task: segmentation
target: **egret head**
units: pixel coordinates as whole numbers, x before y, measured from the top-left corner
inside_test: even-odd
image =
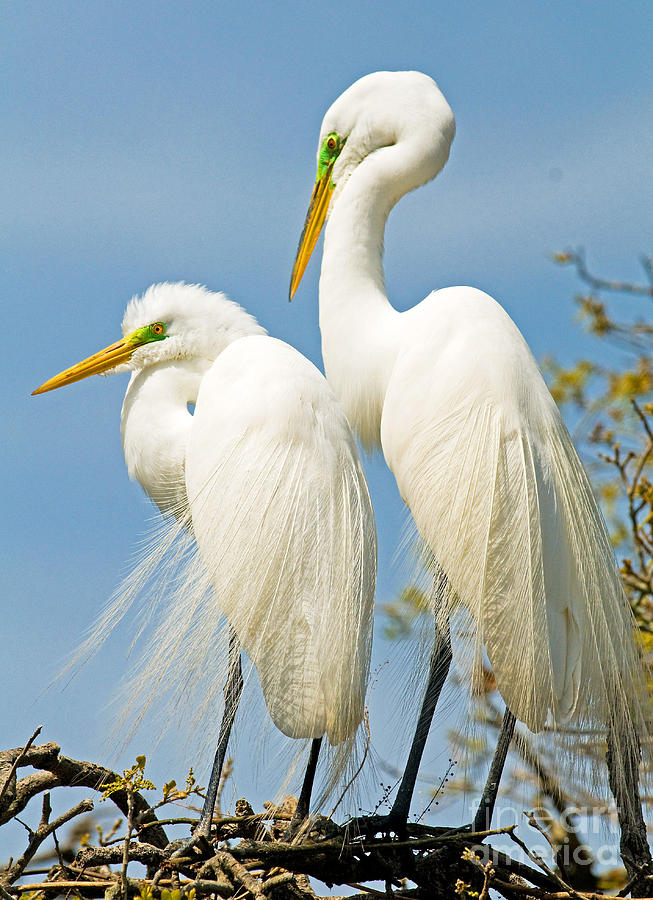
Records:
[[[334,204],[352,174],[361,164],[369,165],[380,152],[393,148],[392,159],[387,166],[375,168],[376,186],[386,194],[388,211],[400,197],[435,177],[447,161],[455,130],[455,121],[449,105],[433,80],[421,72],[376,72],[359,79],[334,102],[323,119],[317,151],[317,175],[292,274],[290,289],[291,300],[298,287],[330,208]]]
[[[253,317],[223,294],[209,291],[203,286],[180,282],[153,284],[143,295],[133,297],[126,309],[122,324],[123,338],[55,376],[36,389],[32,394],[40,394],[75,382],[94,374],[108,373],[127,370],[139,370],[165,361],[203,358],[213,362],[227,345],[237,338],[256,333],[266,333]]]

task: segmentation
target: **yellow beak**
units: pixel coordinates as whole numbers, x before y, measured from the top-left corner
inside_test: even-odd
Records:
[[[99,374],[127,361],[136,348],[141,346],[143,341],[139,339],[136,332],[109,346],[55,376],[33,391],[32,395],[41,394],[78,381],[95,374]]]
[[[301,237],[299,243],[291,277],[289,299],[292,300],[302,278],[318,239],[325,221],[330,202],[335,186],[332,182],[331,177],[335,159],[328,167],[321,178],[317,180],[312,194]]]

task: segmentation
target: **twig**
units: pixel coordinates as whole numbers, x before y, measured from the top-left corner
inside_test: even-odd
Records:
[[[43,726],[39,726],[34,732],[15,759],[3,784],[0,790],[0,804],[12,779],[21,763],[25,758],[28,751],[36,738],[40,733]]]
[[[554,843],[549,835],[540,825],[537,821],[533,812],[527,814],[527,819],[529,826],[533,828],[541,834],[555,853],[557,849]]]
[[[380,891],[369,886],[354,882],[345,882],[346,886],[351,887],[362,892],[365,896],[387,898],[389,896],[387,891]],[[398,900],[406,896],[405,894],[395,892],[392,896]]]
[[[643,426],[650,441],[653,442],[653,431],[649,424],[646,416],[635,398],[631,398],[631,403]]]
[[[85,799],[50,823],[49,818],[51,810],[48,792],[43,797],[43,807],[41,821],[36,831],[32,833],[27,849],[19,859],[4,871],[1,881],[5,886],[12,884],[23,872],[43,841],[58,828],[82,813],[91,811],[94,803],[89,799]]]
[[[530,898],[538,898],[538,900],[571,900],[572,897],[576,896],[583,900],[608,900],[609,895],[599,892],[587,892],[583,891],[573,894],[568,891],[549,891],[527,885],[523,885],[506,882],[500,879],[495,879],[492,886],[494,889],[498,890],[507,895],[513,894],[526,896],[526,900]],[[650,896],[646,897],[637,897],[631,899],[633,900],[651,900]]]
[[[606,279],[591,274],[587,268],[585,261],[585,255],[582,247],[564,254],[564,262],[573,264],[579,277],[589,285],[596,290],[605,290],[617,293],[626,293],[653,297],[653,284],[650,286]],[[647,276],[651,278],[650,261],[647,261],[644,265]]]
[[[67,866],[63,858],[59,843],[57,836],[56,831],[53,831],[52,835],[56,853],[60,868],[62,872],[67,871]]]
[[[131,837],[133,826],[133,813],[134,809],[133,792],[130,788],[127,792],[128,807],[127,824],[127,828],[123,846],[123,853],[121,873],[121,880],[123,896],[127,900],[128,896],[128,885],[127,872],[129,861],[129,854]]]
[[[550,836],[537,821],[533,812],[528,815],[528,824],[544,837],[555,855],[557,852],[557,848]],[[569,875],[561,857],[561,855],[558,855],[557,862],[559,868],[566,877]],[[569,831],[565,829],[566,836],[569,837]]]
[[[86,848],[79,851],[75,860],[76,865],[82,868],[99,865],[121,864],[123,859],[123,847],[97,847]],[[131,843],[129,852],[130,860],[140,862],[147,866],[158,866],[165,860],[164,851],[156,847],[143,843],[137,844]],[[165,864],[170,865],[171,861],[167,860]]]
[[[227,779],[230,777],[233,771],[233,759],[230,758],[225,761],[218,786],[214,808],[214,818],[216,813],[219,815],[221,810],[220,805],[222,796]]]
[[[224,850],[216,853],[214,858],[222,870],[236,882],[252,894],[255,900],[265,900],[265,895],[262,891],[257,880],[250,875],[245,868],[230,852]]]
[[[553,870],[548,866],[540,856],[529,849],[524,842],[519,839],[513,831],[509,835],[510,839],[514,841],[527,855],[535,863],[566,892],[571,897],[576,898],[576,900],[583,900],[577,892],[570,886]],[[530,814],[523,813],[528,816]]]

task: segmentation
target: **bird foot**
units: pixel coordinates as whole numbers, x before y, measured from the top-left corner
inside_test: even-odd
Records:
[[[341,832],[345,833],[349,840],[359,840],[364,838],[385,837],[392,834],[400,838],[406,827],[406,820],[399,816],[393,815],[392,812],[386,815],[380,815],[360,816],[352,818],[341,827]]]
[[[346,839],[351,842],[357,842],[379,838],[383,840],[392,837],[399,841],[405,841],[411,835],[415,837],[422,837],[436,833],[440,836],[466,835],[471,831],[471,825],[467,824],[463,826],[447,828],[437,828],[422,826],[417,823],[408,823],[406,818],[392,811],[386,815],[375,815],[355,817],[340,827],[339,832]]]
[[[282,841],[286,843],[292,843],[298,836],[305,834],[310,826],[310,821],[306,818],[297,818],[293,817],[283,834]]]

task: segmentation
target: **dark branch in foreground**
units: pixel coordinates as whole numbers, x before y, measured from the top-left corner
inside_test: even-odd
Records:
[[[15,900],[27,891],[39,891],[48,900],[57,896],[102,897],[113,900],[123,897],[158,898],[162,889],[194,890],[197,897],[213,896],[243,900],[317,900],[308,876],[330,885],[348,885],[364,892],[359,897],[379,896],[378,890],[364,886],[371,881],[386,883],[386,897],[438,900],[475,896],[488,898],[490,889],[508,900],[594,900],[598,895],[575,890],[515,836],[515,826],[483,832],[427,826],[408,821],[399,834],[389,818],[378,815],[353,819],[341,826],[323,817],[316,817],[301,837],[290,843],[282,838],[293,813],[294,802],[289,797],[281,807],[266,803],[266,812],[255,814],[246,800],[237,801],[236,815],[214,818],[210,838],[178,856],[184,840],[168,841],[154,809],[189,794],[166,787],[163,801],[152,808],[139,794],[133,784],[146,785],[143,776],[144,759],[121,778],[103,767],[62,757],[58,744],[46,744],[0,752],[0,789],[4,788],[0,810],[0,824],[21,814],[30,799],[45,791],[39,827],[29,832],[26,850],[0,872],[0,900]],[[44,840],[93,806],[88,799],[50,822],[49,787],[82,784],[101,790],[112,784],[110,797],[123,812],[133,811],[120,834],[116,826],[94,846],[88,842],[65,862],[57,841],[55,848],[58,864],[48,869],[26,869]],[[531,859],[528,865],[486,843],[498,834],[513,838]],[[131,878],[127,869],[133,862],[146,866],[147,879]],[[164,820],[188,830],[196,820],[181,816]],[[17,781],[17,773],[28,765],[39,770]],[[25,879],[43,873],[48,876],[25,884]],[[129,783],[128,775],[136,773],[143,780]],[[638,878],[638,889],[648,881]]]

